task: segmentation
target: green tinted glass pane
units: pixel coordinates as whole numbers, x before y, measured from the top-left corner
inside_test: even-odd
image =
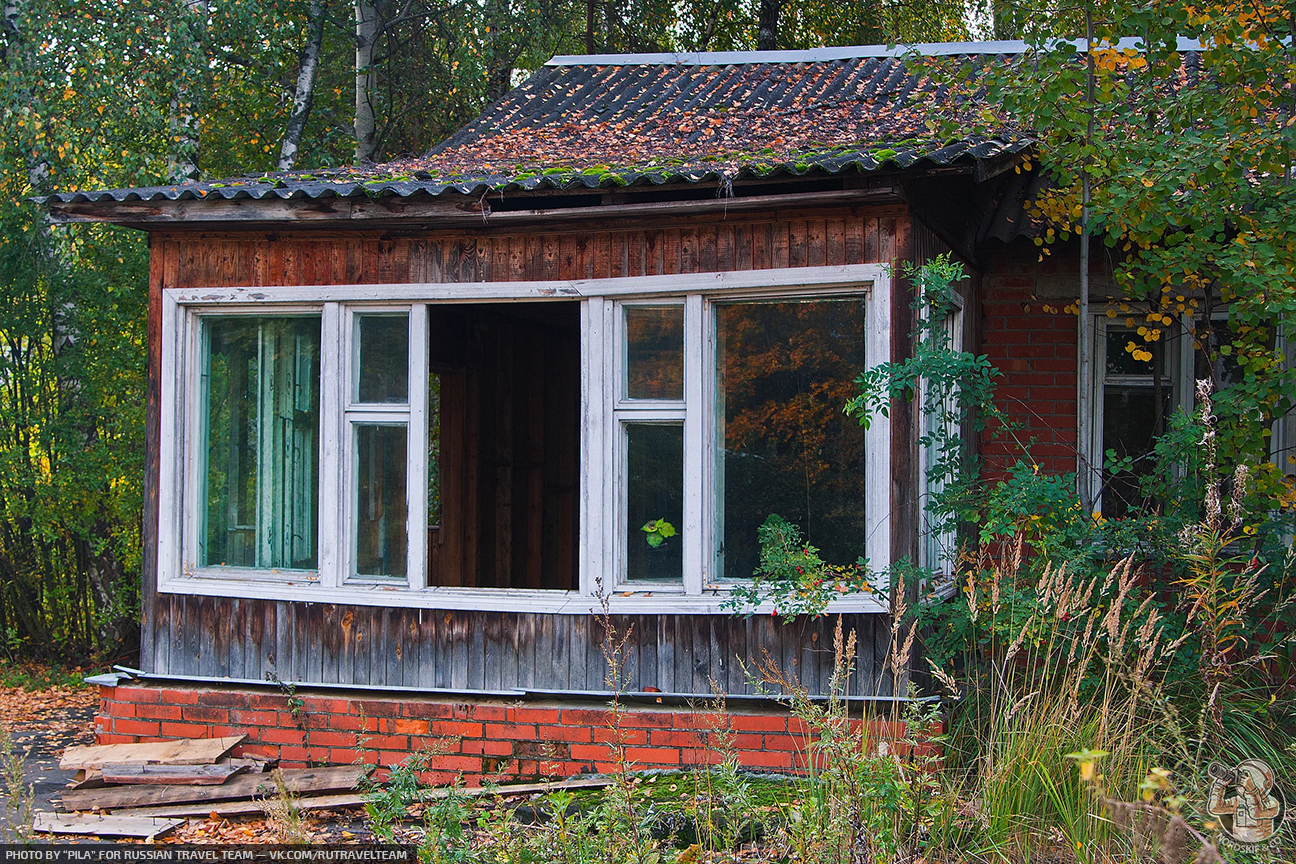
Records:
[[[841,407],[857,392],[853,380],[864,368],[864,302],[860,297],[822,300],[732,303],[717,307],[716,477],[718,557],[717,571],[723,578],[750,578],[760,561],[756,529],[773,513],[795,524],[828,561],[848,565],[864,554],[867,531],[865,518],[864,431],[858,422],[844,414]]]
[[[684,322],[682,305],[659,306],[626,306],[626,396],[631,399],[683,400],[683,364]]]
[[[357,401],[365,404],[386,403],[402,404],[408,402],[408,368],[409,329],[408,315],[363,315],[358,317],[359,361],[357,372]]]
[[[357,522],[356,565],[358,575],[405,577],[407,569],[407,536],[406,453],[407,431],[405,426],[361,425],[356,428],[357,460]]]
[[[634,581],[682,583],[683,439],[683,426],[636,423],[627,425],[627,578]]]
[[[200,560],[203,566],[230,566],[269,569],[313,569],[317,567],[318,466],[319,417],[318,412],[320,325],[318,317],[272,318],[241,316],[204,319],[206,350],[203,373],[203,460],[204,502]]]

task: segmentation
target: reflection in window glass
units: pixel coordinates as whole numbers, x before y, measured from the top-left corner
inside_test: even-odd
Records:
[[[402,404],[408,402],[408,364],[409,330],[408,315],[358,315],[359,362],[357,368],[356,397],[358,402],[367,404],[386,403]]]
[[[864,429],[841,408],[855,392],[853,381],[864,368],[864,299],[858,298],[734,303],[717,307],[716,459],[717,535],[717,572],[724,578],[750,578],[759,563],[757,528],[773,513],[799,526],[808,542],[819,548],[826,561],[849,564],[865,553],[866,529],[864,498]]]
[[[683,400],[683,372],[684,318],[682,305],[659,306],[626,306],[626,398],[637,399]]]
[[[637,581],[682,583],[683,447],[683,425],[632,423],[627,425],[627,473],[626,494],[627,518],[627,579]]]
[[[357,515],[356,572],[360,575],[405,577],[407,565],[406,427],[389,425],[360,425],[356,427],[357,461]]]
[[[320,328],[319,317],[269,318],[242,316],[206,319],[204,326],[207,346],[203,385],[204,441],[202,445],[204,493],[201,565],[271,569],[313,569],[317,567],[318,461],[319,418],[318,413]]]

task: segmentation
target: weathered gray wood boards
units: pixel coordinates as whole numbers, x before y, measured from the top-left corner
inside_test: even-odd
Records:
[[[160,594],[155,606],[155,640],[142,648],[144,668],[166,674],[264,681],[271,672],[286,681],[499,692],[522,690],[585,692],[605,690],[604,629],[595,616],[380,608]],[[631,633],[625,675],[628,691],[654,687],[664,692],[710,696],[712,679],[725,693],[753,694],[758,662],[767,654],[812,693],[826,693],[834,662],[833,634],[837,618],[786,622],[768,615],[745,618],[723,615],[616,615],[611,621],[617,633]],[[889,638],[885,615],[855,614],[842,617],[844,630],[856,632],[855,676],[850,687],[854,695],[890,694],[890,680],[882,668]]]

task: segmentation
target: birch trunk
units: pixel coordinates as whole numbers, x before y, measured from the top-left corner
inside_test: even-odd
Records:
[[[171,139],[171,152],[168,169],[169,180],[175,184],[199,179],[200,134],[198,121],[199,106],[203,91],[203,84],[200,71],[206,67],[202,34],[206,27],[207,9],[205,0],[182,0],[175,11],[171,33],[178,75],[176,90],[170,104],[169,130]]]
[[[301,137],[310,113],[322,44],[324,19],[327,7],[326,0],[311,0],[308,10],[306,36],[299,58],[299,69],[291,109],[282,144],[277,166],[280,171],[293,170],[298,157]]]
[[[355,0],[355,13],[356,56],[355,61],[355,115],[354,126],[355,142],[354,161],[357,165],[373,161],[376,144],[376,127],[372,96],[376,89],[377,77],[373,64],[376,46],[380,30],[380,22],[378,0]]]

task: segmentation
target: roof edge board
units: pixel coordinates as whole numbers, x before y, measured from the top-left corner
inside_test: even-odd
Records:
[[[575,55],[555,55],[544,65],[553,67],[571,66],[660,65],[703,66],[760,63],[803,63],[872,58],[898,58],[915,54],[926,56],[1018,54],[1027,52],[1029,45],[1020,39],[994,41],[923,43],[888,45],[825,47],[803,50],[603,54]],[[1178,51],[1202,50],[1201,41],[1191,37],[1178,37]],[[1119,40],[1115,47],[1122,50],[1142,48],[1143,40],[1139,37],[1126,37]],[[1084,39],[1067,40],[1079,51],[1084,50]]]

